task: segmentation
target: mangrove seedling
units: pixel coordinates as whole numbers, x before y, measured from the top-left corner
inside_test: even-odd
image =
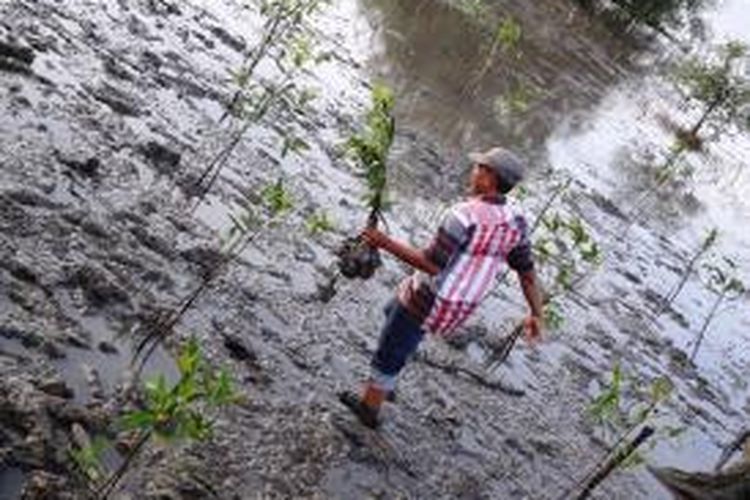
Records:
[[[306,219],[305,224],[307,231],[310,235],[316,235],[325,232],[333,231],[335,227],[325,211],[319,211],[312,214]]]
[[[367,114],[365,127],[362,132],[354,135],[348,140],[348,147],[363,169],[368,189],[366,200],[367,205],[370,210],[370,217],[379,217],[384,206],[387,177],[387,159],[395,134],[395,120],[392,114],[395,101],[392,91],[387,87],[381,84],[376,84],[371,92],[372,106]]]
[[[382,217],[386,201],[387,159],[395,134],[395,121],[392,113],[394,98],[392,91],[383,85],[375,85],[372,90],[372,107],[367,113],[364,131],[352,136],[347,143],[348,149],[354,156],[362,169],[367,185],[366,204],[369,210],[367,225],[375,228]],[[337,251],[339,272],[347,278],[359,277],[368,280],[382,263],[378,250],[368,245],[358,236],[345,240]]]
[[[682,274],[679,282],[671,289],[662,302],[654,317],[658,318],[663,312],[671,307],[673,303],[679,295],[687,282],[694,271],[696,266],[701,258],[715,245],[719,234],[717,229],[713,228],[707,234],[700,246],[690,258]]]
[[[314,93],[298,84],[299,75],[305,65],[321,59],[314,56],[313,45],[314,30],[307,20],[329,0],[258,0],[259,11],[266,21],[259,44],[250,50],[241,68],[231,72],[232,80],[238,87],[227,107],[226,113],[221,117],[220,122],[230,115],[240,118],[244,123],[229,133],[230,139],[211,159],[195,183],[196,207],[200,204],[218,178],[221,171],[244,136],[253,125],[265,120],[272,124],[287,123],[286,127],[276,127],[283,139],[282,157],[291,152],[302,152],[309,147],[294,131],[293,123],[303,118],[308,104]],[[280,70],[268,80],[255,79],[255,73],[259,65],[267,59]]]
[[[625,390],[624,383],[627,379],[617,363],[613,369],[612,380],[594,400],[589,408],[589,413],[601,423],[618,426],[625,425],[625,429],[603,457],[591,468],[589,473],[566,490],[559,498],[570,498],[573,492],[580,491],[575,499],[584,499],[605,479],[615,470],[643,462],[636,450],[652,437],[673,438],[680,434],[683,430],[665,426],[660,429],[651,420],[656,414],[657,407],[667,400],[672,393],[674,387],[666,377],[658,377],[649,384],[633,379],[630,390],[638,394],[639,401],[632,405],[627,409],[622,408],[623,399],[622,395]],[[645,385],[649,388],[647,393],[642,395],[638,388]],[[657,441],[651,439],[650,446],[654,447]]]
[[[700,146],[699,132],[707,122],[711,121],[720,126],[736,122],[744,106],[750,104],[750,81],[742,72],[742,63],[747,53],[747,47],[742,43],[734,41],[721,46],[717,52],[717,60],[707,62],[694,57],[679,64],[674,71],[673,77],[679,88],[685,91],[690,99],[698,102],[702,108],[701,115],[692,126],[679,132],[678,137],[682,143],[697,150]]]
[[[136,443],[120,466],[98,489],[98,498],[105,498],[112,493],[135,459],[155,436],[167,444],[188,441],[202,441],[211,438],[218,411],[241,401],[241,397],[235,390],[233,381],[227,369],[216,370],[204,361],[196,338],[191,338],[182,348],[177,360],[180,377],[176,384],[170,387],[163,374],[144,384],[145,401],[141,409],[125,413],[120,420],[124,429],[136,432],[137,438]]]
[[[726,302],[735,300],[743,296],[746,292],[746,288],[743,282],[737,277],[738,271],[737,265],[733,260],[723,256],[718,263],[705,264],[704,268],[707,272],[708,276],[705,280],[705,285],[715,296],[712,306],[699,332],[689,360],[693,361],[697,355],[707,332],[710,324],[718,313],[721,305]]]

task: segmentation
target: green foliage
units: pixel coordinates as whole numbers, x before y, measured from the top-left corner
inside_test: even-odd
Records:
[[[615,363],[612,374],[611,382],[603,388],[599,395],[595,397],[589,408],[589,413],[599,424],[626,424],[630,426],[635,426],[645,423],[653,414],[657,406],[669,399],[673,391],[673,385],[667,377],[658,377],[648,383],[630,379],[630,390],[637,394],[639,400],[627,409],[623,408],[623,400],[622,395],[625,390],[626,378],[619,363]],[[647,387],[644,392],[643,387]]]
[[[282,158],[287,156],[290,152],[299,153],[310,149],[310,145],[304,140],[294,135],[290,134],[284,134],[283,139],[281,154]]]
[[[573,265],[567,262],[563,262],[558,266],[558,270],[555,279],[555,283],[561,287],[565,290],[570,291],[573,286],[573,277],[574,269]]]
[[[167,441],[185,439],[203,440],[210,437],[213,427],[213,421],[206,412],[236,403],[241,399],[234,390],[232,380],[226,369],[216,370],[207,365],[203,359],[197,342],[193,337],[183,348],[177,360],[180,378],[176,385],[169,387],[163,374],[147,382],[144,387],[146,399],[145,408],[124,414],[122,421],[123,426],[127,429],[135,429],[153,434]]]
[[[520,201],[527,199],[531,193],[529,188],[522,184],[518,184],[511,192],[511,196]]]
[[[544,93],[537,87],[529,82],[519,81],[514,83],[510,90],[503,95],[497,97],[492,105],[495,113],[499,119],[509,119],[527,113],[531,107],[533,102],[543,96]]]
[[[300,68],[304,66],[315,57],[313,53],[312,43],[309,37],[304,35],[301,35],[289,42],[288,48],[290,60],[295,67]]]
[[[750,103],[750,82],[741,70],[743,60],[747,53],[747,47],[740,42],[730,42],[717,49],[717,59],[707,61],[696,57],[688,59],[677,66],[673,72],[673,77],[678,86],[686,91],[690,98],[700,102],[705,106],[704,115],[694,129],[699,128],[707,117],[717,118],[723,122],[728,122],[738,118],[743,107]]]
[[[701,4],[703,0],[612,0],[606,2],[602,0],[576,0],[580,5],[589,10],[594,10],[598,2],[608,12],[612,12],[618,17],[624,17],[629,23],[634,22],[655,28],[663,32],[664,25],[680,25],[683,18],[683,14],[687,11],[696,9]]]
[[[684,432],[685,428],[666,425],[655,425],[654,420],[657,416],[657,408],[671,397],[673,390],[673,386],[670,380],[664,376],[656,378],[648,383],[634,378],[626,377],[619,364],[614,365],[611,380],[593,400],[588,410],[589,415],[600,425],[611,427],[623,426],[626,430],[617,442],[620,447],[615,449],[613,453],[623,453],[625,449],[622,440],[636,429],[646,424],[655,428],[655,435],[649,442],[648,449],[652,449],[659,442],[676,439]],[[623,468],[631,468],[639,465],[644,462],[642,454],[635,453],[619,465]],[[627,406],[623,396],[626,393],[634,393],[637,401]]]
[[[496,40],[502,50],[507,53],[514,52],[517,58],[520,54],[517,52],[522,36],[522,27],[516,20],[511,17],[506,17],[499,23],[495,36]]]
[[[265,206],[270,212],[273,218],[287,211],[291,210],[294,206],[294,201],[285,187],[283,178],[279,178],[276,182],[267,185],[261,192],[261,197]]]
[[[303,117],[309,103],[314,95],[307,89],[300,89],[296,83],[298,75],[309,63],[323,61],[325,56],[316,54],[315,31],[308,21],[329,0],[260,0],[256,2],[265,21],[259,44],[251,50],[242,67],[231,72],[232,80],[239,87],[230,106],[229,112],[249,122],[258,122],[273,114],[274,123],[282,122],[282,115]],[[280,75],[263,82],[256,82],[253,78],[257,68],[263,59],[273,61],[280,71]],[[288,130],[283,133],[282,157],[291,151],[300,152],[308,149],[307,144]]]
[[[716,242],[718,238],[719,233],[717,228],[712,228],[707,235],[703,242],[700,250],[704,253],[710,249]]]
[[[612,377],[611,381],[593,401],[589,407],[588,412],[594,419],[600,423],[619,421],[621,417],[620,412],[621,394],[623,377],[620,364],[616,363],[613,368]]]
[[[351,137],[347,144],[350,151],[354,154],[364,170],[368,188],[367,205],[375,211],[379,211],[383,206],[387,175],[387,157],[395,135],[395,119],[391,116],[395,101],[392,91],[384,85],[375,85],[372,90],[372,105],[366,116],[365,128],[362,132]]]
[[[551,301],[544,305],[544,322],[547,327],[552,330],[557,330],[561,328],[565,320],[560,307],[555,301]]]
[[[540,264],[554,266],[554,283],[564,290],[572,289],[577,279],[593,267],[599,266],[603,260],[600,248],[591,236],[584,222],[578,217],[565,218],[557,212],[542,217],[540,221],[544,233],[536,239],[534,246],[535,257]]]
[[[691,7],[699,3],[695,0],[614,0],[614,3],[624,12],[637,21],[652,26],[659,26],[665,23],[676,24],[681,10],[687,7]]]
[[[107,439],[101,436],[97,436],[88,446],[69,450],[69,455],[78,468],[91,483],[95,483],[99,481],[104,477],[105,473],[101,460],[103,452],[112,444]]]
[[[744,294],[746,290],[744,283],[738,278],[738,266],[732,259],[725,257],[717,258],[716,256],[714,262],[705,263],[703,267],[707,275],[704,279],[704,282],[709,289],[716,293],[724,296],[730,299],[738,297]]]
[[[325,211],[320,211],[312,214],[306,219],[305,224],[307,230],[310,235],[315,235],[320,233],[332,231],[336,228]]]
[[[482,0],[452,0],[451,5],[473,19],[480,20],[484,18],[487,14],[487,9]]]

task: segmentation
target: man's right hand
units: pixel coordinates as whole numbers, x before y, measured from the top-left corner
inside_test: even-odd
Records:
[[[361,236],[366,243],[372,247],[379,249],[386,248],[390,242],[390,238],[385,234],[379,230],[373,227],[369,227],[364,229]]]

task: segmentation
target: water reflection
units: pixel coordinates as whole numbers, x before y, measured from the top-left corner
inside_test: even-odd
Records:
[[[523,34],[516,50],[497,50],[492,58],[488,59],[496,26],[485,18],[475,19],[440,2],[404,2],[396,0],[362,0],[362,14],[369,17],[377,27],[379,44],[369,62],[371,70],[396,87],[402,105],[399,110],[402,123],[429,133],[449,149],[464,151],[491,143],[504,143],[533,154],[563,117],[593,107],[610,88],[633,70],[632,61],[637,54],[633,45],[613,36],[601,25],[570,4],[562,2],[525,2],[506,6],[491,19],[513,18],[521,27]],[[507,105],[510,98],[518,105]]]

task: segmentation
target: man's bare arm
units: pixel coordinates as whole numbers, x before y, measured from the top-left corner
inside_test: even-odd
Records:
[[[532,269],[530,271],[519,273],[519,277],[522,289],[526,300],[531,310],[531,315],[541,319],[543,315],[543,304],[542,295],[537,282],[536,272]]]
[[[411,266],[428,274],[433,275],[437,275],[440,270],[438,266],[425,257],[424,252],[404,243],[389,237],[383,233],[375,229],[365,229],[362,235],[366,242],[374,247],[382,249],[390,253],[400,260]]]

